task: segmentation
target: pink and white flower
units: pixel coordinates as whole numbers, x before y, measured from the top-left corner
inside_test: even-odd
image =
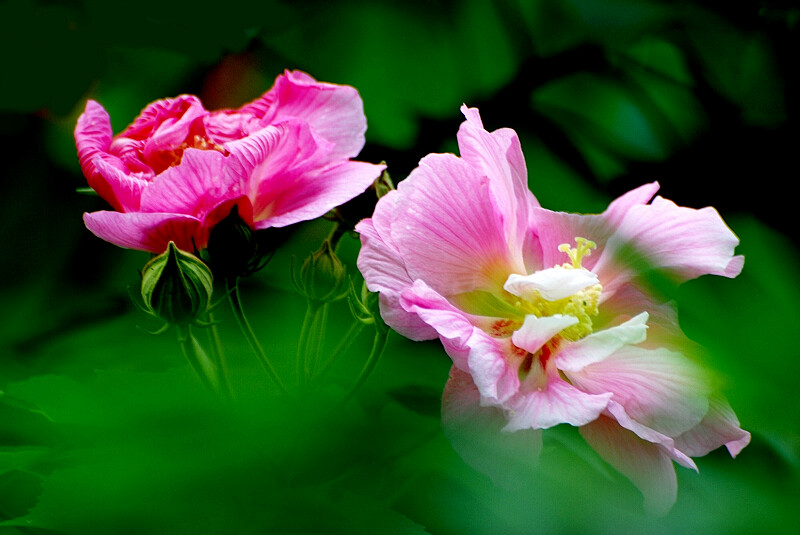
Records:
[[[380,174],[384,166],[349,160],[363,149],[366,124],[361,98],[353,87],[318,82],[301,71],[288,71],[277,77],[274,86],[260,98],[236,110],[207,111],[196,96],[184,95],[151,103],[122,133],[113,136],[109,115],[99,103],[89,100],[74,132],[81,167],[90,186],[115,209],[84,214],[85,225],[98,236],[122,247],[161,253],[171,240],[184,250],[204,249],[211,229],[237,206],[240,217],[253,229],[280,227],[319,216],[363,192]]]
[[[732,254],[739,241],[713,208],[690,209],[655,196],[659,184],[646,184],[614,200],[603,214],[585,215],[556,212],[542,208],[527,186],[527,171],[517,134],[508,128],[487,133],[476,109],[461,108],[466,118],[457,135],[461,156],[431,153],[395,190],[378,201],[373,217],[358,224],[363,246],[357,262],[371,291],[380,292],[381,313],[388,325],[413,340],[440,339],[454,364],[443,398],[443,418],[446,430],[468,429],[471,421],[486,429],[490,420],[500,418],[503,432],[523,432],[534,456],[541,430],[565,423],[579,427],[583,436],[600,455],[637,485],[651,510],[667,511],[676,498],[676,478],[672,461],[697,469],[691,457],[703,455],[724,444],[734,457],[749,441],[728,404],[712,390],[710,376],[684,350],[687,341],[678,327],[673,307],[647,288],[648,275],[655,272],[679,282],[705,274],[735,277],[742,269],[743,257]],[[474,463],[474,451],[464,456]]]

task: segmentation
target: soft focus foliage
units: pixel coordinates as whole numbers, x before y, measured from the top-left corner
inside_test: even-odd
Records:
[[[196,2],[140,2],[121,13],[117,3],[8,0],[0,4],[0,139],[5,160],[2,203],[2,316],[0,338],[0,522],[0,533],[248,533],[293,532],[364,533],[793,533],[800,490],[800,398],[793,395],[800,372],[796,327],[800,322],[793,196],[783,191],[797,175],[798,9],[791,1],[674,3],[651,0],[360,2],[251,2],[235,0],[200,10]],[[102,199],[74,194],[83,185],[71,131],[88,98],[104,104],[118,133],[149,103],[167,95],[198,94],[208,109],[234,108],[261,95],[284,68],[301,69],[322,80],[355,86],[362,96],[369,127],[360,161],[387,161],[394,181],[404,178],[426,153],[453,150],[461,103],[480,108],[488,130],[507,125],[519,132],[532,186],[541,204],[556,210],[598,212],[631,186],[658,180],[664,195],[687,207],[715,206],[740,239],[747,266],[735,281],[701,277],[677,289],[667,281],[653,281],[678,303],[681,327],[707,349],[702,358],[722,375],[719,386],[754,439],[734,462],[722,451],[698,460],[700,475],[680,470],[678,503],[664,519],[642,516],[639,492],[593,453],[572,428],[555,427],[545,440],[536,477],[517,447],[507,453],[520,475],[501,488],[462,462],[440,430],[439,404],[450,362],[437,343],[413,343],[391,333],[386,353],[356,398],[332,416],[324,410],[352,384],[371,342],[363,333],[331,369],[327,388],[292,406],[274,406],[263,371],[249,358],[229,313],[218,314],[243,412],[213,405],[177,352],[173,337],[153,337],[134,328],[158,328],[132,306],[125,287],[137,287],[147,254],[113,248],[87,233],[78,214],[107,209]],[[264,270],[242,282],[242,290],[252,323],[283,373],[290,378],[306,299],[292,290],[289,265],[316,250],[329,231],[325,221],[300,224]],[[345,235],[337,252],[351,274],[356,274],[357,239]],[[373,201],[362,197],[341,210],[352,223],[371,214]],[[331,333],[349,328],[348,303],[332,304]]]

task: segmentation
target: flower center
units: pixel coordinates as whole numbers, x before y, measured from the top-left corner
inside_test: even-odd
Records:
[[[557,248],[568,255],[570,262],[536,272],[528,276],[510,275],[504,287],[509,293],[516,297],[513,303],[520,316],[534,315],[540,317],[563,315],[575,317],[578,322],[560,331],[559,337],[568,341],[575,341],[592,333],[593,327],[592,318],[599,313],[598,306],[602,288],[595,275],[582,267],[582,259],[590,254],[592,249],[596,248],[596,243],[577,236],[575,248],[563,243]]]

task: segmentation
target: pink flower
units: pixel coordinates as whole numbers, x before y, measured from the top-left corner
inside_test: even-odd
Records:
[[[289,71],[277,77],[274,86],[258,99],[238,109],[208,112],[196,96],[186,95],[149,104],[128,128],[114,138],[107,111],[90,99],[74,130],[80,163],[89,185],[116,210],[84,214],[85,225],[98,236],[122,247],[161,253],[172,240],[183,250],[204,249],[211,229],[237,206],[240,217],[253,229],[280,227],[319,216],[363,192],[381,172],[384,166],[349,160],[363,148],[366,123],[361,100],[355,88],[318,82],[301,71]]]
[[[671,460],[696,469],[691,457],[703,455],[724,444],[734,457],[750,440],[726,402],[713,391],[708,373],[684,353],[687,343],[678,326],[673,307],[648,291],[648,275],[657,272],[678,282],[709,273],[735,278],[743,267],[743,257],[732,255],[738,240],[713,208],[689,209],[654,195],[659,184],[646,184],[618,198],[600,215],[580,215],[544,210],[528,189],[525,163],[516,133],[508,129],[486,132],[476,109],[461,108],[466,118],[457,135],[461,155],[429,154],[398,188],[378,201],[373,217],[357,225],[363,243],[358,263],[370,290],[380,292],[381,315],[392,328],[415,341],[439,337],[454,364],[443,398],[444,429],[453,437],[473,426],[526,434],[524,441],[535,456],[541,430],[564,423],[579,427],[586,441],[606,460],[639,486],[650,509],[666,512],[676,498],[676,476]],[[467,438],[461,451],[467,461],[478,464],[475,441]]]

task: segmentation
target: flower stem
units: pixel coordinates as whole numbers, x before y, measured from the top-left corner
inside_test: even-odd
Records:
[[[349,348],[362,331],[365,325],[362,321],[354,321],[347,332],[333,351],[328,359],[323,364],[320,369],[319,375],[320,377],[324,376],[333,365],[339,356],[341,354]]]
[[[217,327],[214,321],[213,313],[208,312],[208,335],[211,346],[211,355],[218,367],[218,374],[220,386],[220,393],[229,399],[233,399],[233,394],[229,378],[227,360],[225,356]]]
[[[389,330],[384,328],[376,327],[376,330],[370,355],[367,359],[362,369],[356,382],[339,404],[343,405],[348,402],[355,394],[364,383],[372,372],[377,364],[384,351],[388,337]]]
[[[301,330],[297,352],[297,371],[299,384],[304,384],[312,377],[318,358],[324,336],[325,322],[327,314],[327,304],[309,298]]]
[[[186,358],[203,384],[210,390],[218,393],[220,388],[217,367],[199,343],[191,331],[191,327],[187,325],[178,329],[178,339],[183,353]]]
[[[284,385],[256,337],[244,313],[239,296],[238,279],[234,279],[232,285],[230,279],[226,279],[226,291],[231,308],[239,326],[257,358],[262,366],[283,393],[288,393]]]

